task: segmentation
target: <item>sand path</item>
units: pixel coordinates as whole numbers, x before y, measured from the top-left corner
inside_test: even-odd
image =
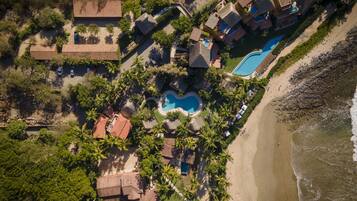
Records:
[[[291,174],[292,170],[290,163],[290,147],[289,138],[282,136],[284,132],[280,126],[276,124],[270,104],[273,100],[285,94],[294,87],[290,85],[289,80],[295,71],[303,64],[311,62],[312,58],[331,50],[334,45],[345,39],[347,32],[352,28],[357,25],[357,6],[355,5],[352,11],[348,16],[346,21],[334,28],[321,44],[317,46],[308,54],[288,69],[280,76],[275,76],[269,83],[265,94],[261,102],[255,109],[242,130],[242,132],[229,147],[228,151],[234,159],[227,164],[227,177],[231,185],[228,190],[231,196],[233,201],[281,200],[285,199],[292,200],[296,199],[296,184]],[[295,184],[295,189],[290,187]]]

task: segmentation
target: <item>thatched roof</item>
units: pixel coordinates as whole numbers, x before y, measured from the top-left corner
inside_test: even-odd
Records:
[[[121,114],[127,118],[129,118],[136,112],[136,108],[133,102],[129,100],[128,100],[122,108],[121,110]]]
[[[139,173],[135,172],[131,173],[124,173],[116,175],[104,176],[97,178],[97,190],[99,197],[104,197],[121,196],[119,195],[127,196],[129,200],[135,200],[140,199],[142,192],[143,194],[142,186],[140,178]]]
[[[189,59],[189,66],[192,68],[209,68],[210,64],[211,57],[210,50],[201,43],[199,42],[198,42],[190,48]]]
[[[215,14],[211,14],[205,24],[205,26],[206,26],[211,29],[215,29],[215,28],[217,25],[219,21],[219,19],[216,15],[215,17]]]
[[[75,18],[117,18],[122,17],[121,0],[106,0],[102,1],[94,0],[73,0],[73,14]]]
[[[204,126],[205,122],[203,118],[201,117],[196,117],[192,118],[190,122],[189,127],[191,131],[196,132],[200,131],[200,129]]]
[[[58,55],[57,50],[55,45],[51,46],[36,45],[32,45],[30,48],[30,53],[31,57],[32,57],[37,60],[51,60]]]
[[[94,44],[96,45],[88,44],[65,44],[67,45],[63,45],[62,52],[63,55],[68,57],[75,58],[85,58],[95,60],[109,60],[107,61],[115,60],[119,60],[118,49],[118,45],[116,44],[98,44],[100,45]]]
[[[240,15],[235,8],[234,4],[232,2],[228,2],[222,9],[221,8],[218,12],[219,17],[228,25],[231,27],[235,26],[241,19],[241,17]]]
[[[153,128],[158,124],[156,120],[154,118],[153,120],[143,121],[143,125],[145,129],[149,130]]]
[[[97,139],[101,139],[105,138],[106,132],[106,125],[109,119],[109,118],[103,115],[100,115],[96,123],[95,123],[93,135],[93,138]]]
[[[154,19],[152,15],[145,13],[144,13],[137,19],[135,23],[139,30],[145,35],[152,31],[155,27],[157,25],[157,21]]]
[[[173,121],[168,120],[164,121],[164,126],[168,131],[172,131],[176,130],[181,123],[179,119],[177,119]]]
[[[163,156],[165,164],[166,163],[170,163],[171,160],[174,160],[184,162],[188,164],[193,165],[195,158],[195,156],[194,151],[190,150],[186,150],[182,152],[175,148],[175,142],[176,142],[175,138],[165,138],[164,141],[164,145],[162,150],[161,151],[161,155]]]
[[[192,40],[198,42],[200,39],[202,32],[203,31],[197,28],[195,26],[192,31],[190,36],[190,40]]]

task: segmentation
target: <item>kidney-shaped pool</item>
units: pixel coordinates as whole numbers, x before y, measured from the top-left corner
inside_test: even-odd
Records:
[[[194,92],[190,92],[181,97],[177,95],[174,91],[166,91],[162,97],[159,103],[159,110],[161,114],[166,115],[168,112],[179,111],[185,114],[186,115],[194,115],[201,111],[202,105],[202,101],[199,96],[195,93]]]

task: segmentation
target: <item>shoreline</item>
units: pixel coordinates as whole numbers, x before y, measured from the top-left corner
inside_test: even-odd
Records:
[[[233,160],[227,163],[227,178],[230,184],[228,191],[233,201],[238,201],[277,200],[280,198],[294,197],[295,191],[297,195],[298,188],[295,175],[290,175],[294,172],[291,161],[289,150],[291,150],[291,139],[286,139],[287,136],[279,135],[274,129],[281,130],[280,133],[286,133],[284,126],[279,128],[279,124],[269,125],[269,121],[275,123],[271,116],[275,113],[271,112],[264,116],[264,112],[269,109],[271,103],[276,99],[286,94],[295,87],[290,84],[289,79],[300,66],[311,62],[313,58],[332,50],[335,45],[346,38],[347,32],[357,24],[357,6],[355,5],[345,21],[333,28],[326,38],[303,58],[290,67],[283,73],[272,78],[266,88],[266,92],[261,101],[249,117],[241,132],[232,143],[228,146],[228,153],[232,156]],[[277,142],[279,142],[279,148],[277,148]],[[291,189],[293,183],[295,188]],[[280,166],[282,169],[276,169]]]
[[[261,135],[257,142],[257,151],[253,161],[255,181],[257,185],[258,193],[257,200],[286,201],[298,201],[297,184],[295,174],[292,167],[291,154],[292,133],[289,132],[286,125],[278,122],[274,107],[270,104],[264,108],[259,124],[259,132],[264,135]]]

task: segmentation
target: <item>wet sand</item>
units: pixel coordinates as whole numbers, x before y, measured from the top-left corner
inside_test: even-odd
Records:
[[[298,200],[296,181],[294,173],[291,166],[291,145],[292,135],[283,124],[277,122],[276,114],[275,114],[273,106],[269,104],[264,109],[258,127],[260,136],[257,142],[257,151],[253,163],[254,174],[258,192],[257,200],[272,201],[294,201]]]

